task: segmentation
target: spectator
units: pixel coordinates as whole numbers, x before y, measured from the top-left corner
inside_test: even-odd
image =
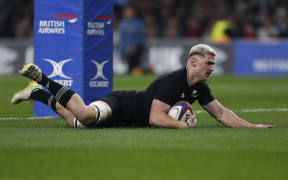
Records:
[[[270,40],[275,39],[278,35],[279,33],[277,28],[273,25],[270,17],[266,15],[261,15],[260,18],[260,23],[261,21],[260,27],[257,32],[258,38],[261,40]]]
[[[169,39],[171,39],[179,37],[180,33],[180,29],[178,28],[180,23],[178,17],[175,16],[170,18],[169,19],[167,22],[166,27],[164,31],[164,38]]]
[[[148,38],[155,38],[159,36],[159,29],[157,21],[153,15],[152,13],[146,13],[144,16],[144,22],[146,26],[146,34]]]
[[[121,58],[128,61],[128,69],[130,73],[137,75],[142,73],[141,64],[141,57],[143,52],[145,40],[145,28],[144,24],[141,19],[136,16],[135,10],[133,6],[129,5],[128,5],[124,8],[123,15],[123,19],[120,23],[119,28],[119,36],[120,34],[119,46]]]
[[[15,12],[15,3],[10,1],[11,2],[4,2],[3,0],[1,4],[0,2],[0,37],[13,37],[15,36],[14,29],[15,31],[14,25],[15,27],[15,22],[14,24],[13,19]]]
[[[243,33],[242,38],[249,40],[256,40],[257,38],[256,30],[255,29],[253,25],[254,24],[248,23],[244,23],[243,28]]]
[[[225,43],[230,42],[231,38],[230,37],[230,33],[227,33],[232,31],[232,25],[230,21],[229,22],[228,17],[224,18],[223,18],[216,20],[212,28],[211,36],[211,40],[214,42],[221,43]]]
[[[202,28],[200,23],[198,19],[197,19],[193,16],[191,16],[187,19],[186,24],[186,28],[185,37],[192,38],[201,38],[204,31]]]
[[[220,0],[216,1],[206,0],[197,1],[185,0],[155,0],[151,1],[133,0],[115,0],[114,8],[115,14],[114,22],[115,24],[115,31],[118,31],[122,22],[128,20],[122,12],[125,8],[127,3],[133,4],[134,11],[143,15],[143,21],[146,27],[146,31],[148,38],[179,38],[183,37],[196,38],[205,38],[210,32],[215,30],[214,28],[222,31],[222,41],[229,41],[233,38],[264,39],[273,39],[283,37],[288,37],[288,16],[287,14],[288,4],[286,0],[272,0],[268,1],[250,0],[237,0],[233,1],[227,0]],[[33,37],[33,6],[34,0],[0,0],[0,37]],[[229,13],[229,17],[232,21],[226,19],[222,21],[217,22],[217,29],[215,20],[216,18]],[[141,18],[134,17],[140,22]],[[241,29],[241,33],[237,32]]]

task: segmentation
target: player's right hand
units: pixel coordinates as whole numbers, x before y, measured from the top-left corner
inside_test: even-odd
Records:
[[[186,120],[188,121],[186,121],[188,125],[187,124],[187,128],[193,128],[197,126],[197,120],[195,114],[193,114]]]

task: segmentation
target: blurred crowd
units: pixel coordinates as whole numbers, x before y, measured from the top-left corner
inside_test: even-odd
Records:
[[[128,2],[134,6],[138,15],[143,21],[146,26],[146,33],[148,38],[160,37],[168,39],[177,38],[203,38],[217,42],[226,42],[237,38],[254,39],[267,40],[277,38],[288,38],[288,1],[284,0],[203,0],[199,1],[195,0],[157,0],[149,1],[131,0]],[[116,29],[123,18],[121,12],[125,4],[121,4],[115,8],[115,22]]]
[[[217,42],[226,42],[236,38],[254,39],[267,40],[277,38],[288,38],[288,1],[284,0],[193,0],[115,0],[114,22],[116,32],[124,18],[123,11],[127,5],[131,5],[135,10],[136,14],[145,26],[143,27],[147,38],[153,38],[157,37],[169,39],[178,38],[203,38]],[[33,0],[0,0],[0,37],[7,37],[20,38],[33,36]]]
[[[33,37],[33,10],[34,12],[33,4],[34,0],[0,0],[0,38],[29,38]]]

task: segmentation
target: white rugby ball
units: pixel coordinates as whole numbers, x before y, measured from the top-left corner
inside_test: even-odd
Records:
[[[193,114],[192,107],[188,102],[184,101],[181,101],[177,103],[172,106],[168,113],[169,116],[183,122],[186,122],[191,115]]]

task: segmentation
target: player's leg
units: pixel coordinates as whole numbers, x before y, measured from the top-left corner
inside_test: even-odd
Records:
[[[86,106],[85,104],[79,95],[68,88],[50,79],[44,74],[42,73],[41,69],[37,66],[31,63],[27,64],[26,64],[20,72],[20,74],[27,77],[48,88],[51,93],[55,96],[56,101],[60,103],[63,107],[67,108],[77,119],[81,124],[88,125],[92,125],[96,123],[97,123],[98,115],[102,115],[101,114],[98,109],[92,106]]]
[[[28,101],[32,100],[41,102],[45,104],[50,107],[53,111],[60,115],[67,123],[70,127],[75,127],[75,119],[73,114],[68,110],[59,104],[56,100],[53,95],[43,90],[41,85],[37,84],[37,83],[33,81],[31,82],[30,82],[28,86],[14,95],[11,100],[12,105],[13,104],[17,104],[22,102],[23,101]]]

